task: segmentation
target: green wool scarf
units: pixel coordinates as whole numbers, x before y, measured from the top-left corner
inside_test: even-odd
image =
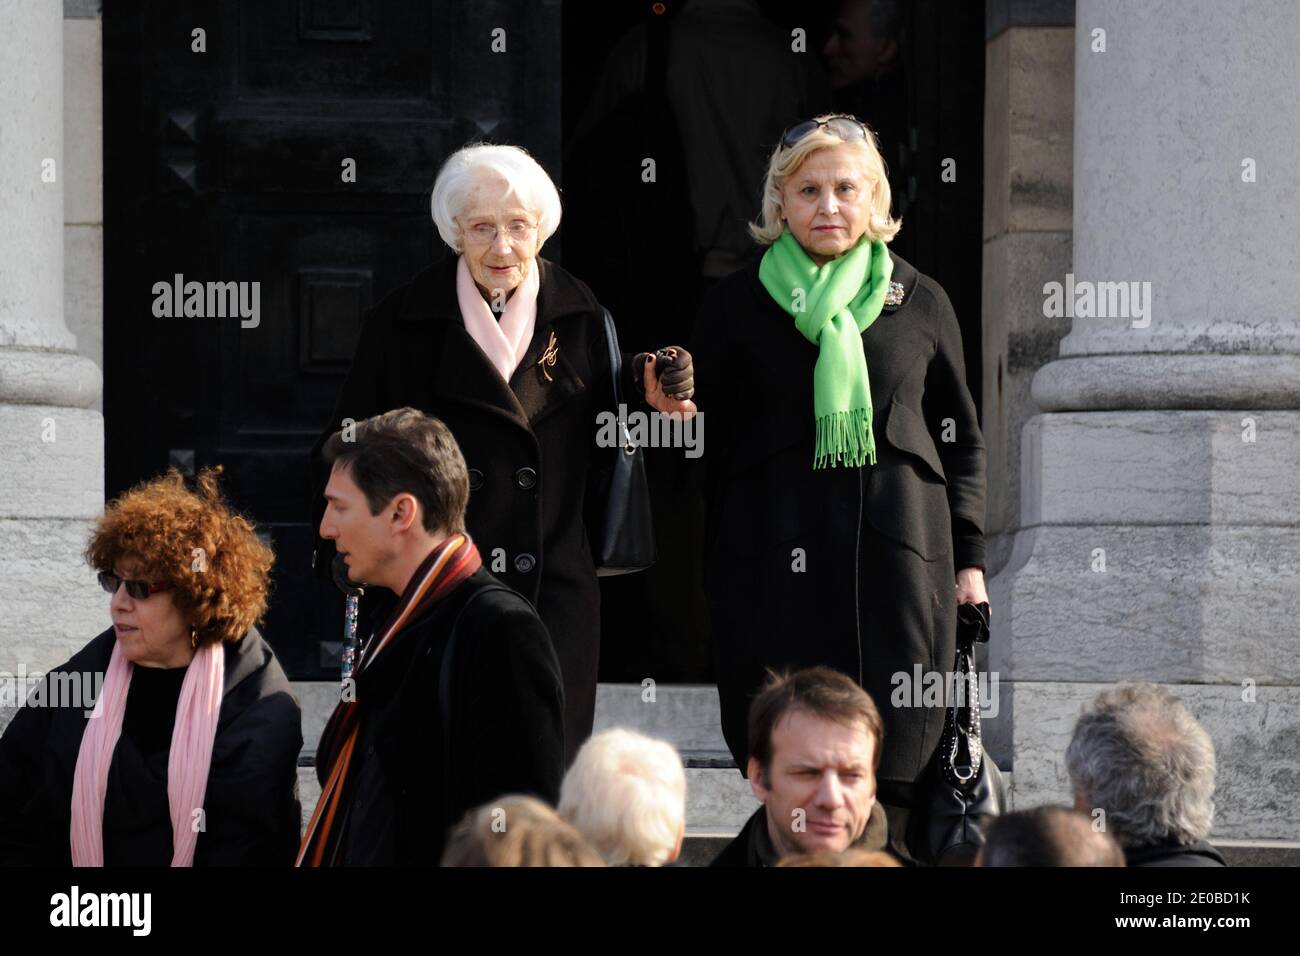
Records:
[[[872,422],[873,412],[867,365],[861,337],[882,311],[892,272],[892,260],[883,241],[868,242],[865,237],[850,251],[820,267],[811,260],[787,227],[779,239],[768,248],[760,263],[759,278],[773,299],[794,318],[797,330],[819,348],[813,382],[816,423],[815,469],[840,464],[854,468],[876,460]]]

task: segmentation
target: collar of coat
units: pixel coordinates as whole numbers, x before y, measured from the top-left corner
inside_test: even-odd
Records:
[[[533,337],[525,354],[507,386],[465,328],[456,293],[457,256],[449,252],[418,274],[408,285],[396,312],[397,324],[432,324],[444,334],[429,383],[436,393],[447,400],[467,403],[502,416],[525,428],[533,428],[566,400],[588,388],[571,363],[569,354],[586,343],[574,330],[572,319],[600,315],[600,305],[588,286],[540,255],[534,262],[539,271],[537,314]]]
[[[259,630],[254,626],[237,642],[226,642],[224,650],[224,676],[223,697],[248,678],[262,670],[269,662],[270,658]],[[111,627],[95,638],[58,670],[65,672],[106,672],[116,635]]]
[[[751,867],[774,867],[779,859],[768,832],[765,806],[760,806],[747,822],[736,841],[745,851],[745,865]],[[873,805],[867,824],[858,840],[852,845],[853,849],[888,851],[888,825],[885,811],[878,800]]]

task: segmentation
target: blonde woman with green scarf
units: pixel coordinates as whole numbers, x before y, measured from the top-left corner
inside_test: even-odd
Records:
[[[944,706],[898,689],[952,668],[957,604],[988,602],[984,579],[985,455],[976,410],[965,381],[961,333],[948,297],[938,284],[887,249],[902,223],[890,218],[890,189],[874,135],[855,117],[833,114],[788,128],[768,161],[761,218],[750,231],[767,249],[760,259],[718,283],[704,300],[693,345],[697,407],[707,415],[709,441],[704,456],[708,516],[705,564],[724,735],[739,767],[746,768],[748,706],[766,670],[827,665],[853,677],[872,695],[885,721],[884,745],[876,778],[895,850],[907,853],[904,836],[917,779],[937,747],[943,726]],[[807,779],[808,805],[834,821],[834,791],[815,773]]]

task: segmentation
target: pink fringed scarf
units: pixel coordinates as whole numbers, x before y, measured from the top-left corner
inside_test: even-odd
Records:
[[[460,311],[468,332],[507,383],[522,360],[534,334],[539,286],[539,263],[534,260],[521,284],[506,301],[499,321],[473,280],[463,254],[457,264],[457,292]]]
[[[224,685],[224,642],[216,641],[200,647],[187,669],[179,697],[168,762],[168,795],[173,835],[173,867],[192,867],[198,834],[194,812],[203,806]],[[133,666],[121,653],[120,644],[115,641],[101,692],[82,738],[74,774],[70,833],[73,866],[103,867],[102,825],[109,770],[122,727]]]

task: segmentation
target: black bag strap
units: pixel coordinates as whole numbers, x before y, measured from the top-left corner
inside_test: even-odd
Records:
[[[622,362],[616,327],[609,310],[602,306],[603,320],[607,344],[609,365],[612,378],[615,404],[615,412],[622,401],[621,388],[621,380]]]

